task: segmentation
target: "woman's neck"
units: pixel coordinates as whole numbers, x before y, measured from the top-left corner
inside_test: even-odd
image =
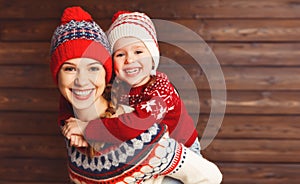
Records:
[[[108,103],[106,99],[105,99],[101,96],[95,103],[88,108],[82,109],[78,109],[74,108],[74,112],[76,116],[76,118],[81,119],[79,120],[83,121],[87,122],[98,118],[105,113],[108,107]]]

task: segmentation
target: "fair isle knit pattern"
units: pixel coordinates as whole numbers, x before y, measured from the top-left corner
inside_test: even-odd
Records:
[[[142,109],[146,109],[147,112],[151,112],[151,115],[155,117],[158,121],[158,119],[162,119],[168,112],[174,109],[175,104],[177,104],[180,99],[178,94],[173,86],[170,82],[166,74],[157,71],[156,76],[156,80],[152,84],[134,88],[132,88],[129,94],[126,94],[121,96],[120,103],[128,105],[135,109],[135,110],[139,110],[138,106]],[[159,110],[162,108],[160,105],[158,109],[153,109],[151,108],[156,106],[151,104],[156,102],[151,102],[154,100],[147,100],[152,98],[153,97],[158,97],[162,99],[165,104],[164,110]]]
[[[83,184],[105,184],[109,183],[126,184],[131,184],[142,183],[146,180],[163,173],[166,174],[179,168],[181,163],[184,162],[185,157],[182,154],[182,146],[176,143],[175,140],[168,138],[168,134],[166,126],[155,124],[139,136],[123,143],[118,146],[103,152],[97,156],[91,158],[77,148],[68,146],[69,170],[70,177],[73,182]]]
[[[52,38],[51,45],[51,54],[58,46],[67,41],[78,39],[83,39],[90,40],[98,42],[104,46],[107,50],[108,51],[110,51],[110,46],[107,39],[105,34],[101,28],[94,22],[83,21],[79,21],[71,20],[71,21],[65,24],[60,25],[55,31]]]
[[[129,94],[125,94],[120,97],[120,103],[128,105],[135,109],[135,113],[137,113],[139,118],[144,118],[146,119],[149,115],[155,118],[157,122],[162,122],[167,125],[170,133],[170,136],[180,143],[183,143],[186,147],[190,147],[194,143],[198,136],[197,130],[196,130],[193,119],[189,115],[184,104],[180,98],[179,95],[174,87],[168,79],[167,75],[161,72],[157,72],[155,81],[150,84],[146,84],[142,86],[131,88]],[[125,135],[127,131],[122,131]]]

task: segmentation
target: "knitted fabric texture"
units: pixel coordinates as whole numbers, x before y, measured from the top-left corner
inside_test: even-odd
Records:
[[[112,63],[110,50],[111,50],[108,40],[105,34],[98,24],[95,23],[89,14],[79,7],[70,7],[65,10],[61,18],[61,25],[57,27],[52,37],[51,44],[51,61],[50,65],[52,76],[54,81],[57,82],[57,74],[62,64],[66,61],[70,59],[79,58],[90,58],[99,61],[104,67],[106,71],[106,80],[107,84],[110,80],[112,75]]]
[[[150,18],[144,13],[136,12],[119,11],[114,15],[112,24],[107,32],[108,38],[113,50],[115,44],[120,38],[127,37],[134,37],[142,41],[145,45],[149,51],[153,59],[154,63],[154,67],[150,74],[155,75],[155,70],[156,72],[159,62],[160,56],[156,32],[154,25]]]
[[[85,130],[86,139],[102,142],[114,142],[126,141],[137,136],[154,124],[159,122],[167,125],[170,133],[170,136],[180,143],[182,143],[189,148],[197,139],[198,135],[193,119],[189,115],[183,102],[165,74],[157,72],[156,78],[154,82],[150,84],[146,84],[135,88],[131,88],[129,94],[124,94],[121,96],[120,103],[128,105],[136,110],[131,113],[126,113],[121,115],[116,118],[108,118],[96,119],[89,122],[89,126]]]
[[[69,163],[69,174],[71,179],[76,183],[92,183],[96,184],[107,183],[116,183],[120,184],[131,183],[140,183],[162,173],[167,174],[171,172],[176,172],[175,168],[180,167],[180,164],[184,162],[184,158],[182,158],[182,146],[178,144],[172,139],[168,139],[168,134],[166,126],[154,124],[152,127],[137,137],[127,141],[115,147],[106,147],[103,152],[92,158],[91,158],[78,148],[71,147],[67,142]]]
[[[139,117],[144,118],[151,116],[155,118],[157,123],[159,121],[165,124],[169,127],[170,136],[180,143],[183,143],[185,146],[190,147],[198,137],[198,134],[193,120],[188,113],[186,108],[183,102],[180,98],[179,95],[169,80],[166,74],[157,71],[155,82],[134,88],[131,89],[129,93],[122,96],[119,103],[127,104],[134,108]]]

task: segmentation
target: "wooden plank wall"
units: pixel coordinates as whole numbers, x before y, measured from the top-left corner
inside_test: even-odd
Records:
[[[126,1],[122,0],[110,1],[90,0],[86,1],[54,0],[50,1],[30,0],[0,0],[0,137],[0,183],[19,184],[53,184],[66,183],[67,178],[64,143],[56,125],[57,101],[58,92],[51,81],[48,63],[49,42],[63,9],[68,6],[79,5],[91,13],[97,22],[106,30],[115,11],[125,9],[142,11],[154,18],[174,21],[186,26],[203,37],[218,58],[225,76],[227,91],[227,107],[224,120],[217,136],[209,147],[203,151],[204,155],[219,166],[224,175],[224,184],[262,184],[300,183],[300,177],[300,92],[300,0],[199,0],[183,1],[179,0],[141,1]],[[195,81],[199,92],[201,108],[198,125],[199,134],[204,130],[210,111],[210,89],[203,73],[195,72],[193,61],[188,54],[165,43],[160,43],[162,55],[174,59],[184,67]],[[198,112],[193,112],[195,101],[189,98],[189,84],[178,87],[187,92],[183,96],[191,113],[195,116]],[[193,40],[187,40],[188,46],[193,49]]]

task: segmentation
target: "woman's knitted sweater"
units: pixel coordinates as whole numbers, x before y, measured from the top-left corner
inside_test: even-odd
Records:
[[[182,147],[173,140],[168,138],[168,133],[165,126],[155,124],[139,136],[135,138],[122,143],[117,146],[110,146],[105,148],[99,152],[92,158],[85,153],[85,151],[71,146],[67,143],[69,167],[69,172],[71,180],[76,183],[92,183],[97,184],[120,183],[140,183],[155,176],[168,173],[175,168],[179,167],[181,158],[183,156]]]
[[[100,150],[97,155],[91,158],[83,151],[77,148],[71,146],[67,143],[69,167],[69,175],[72,181],[77,184],[128,184],[149,183],[152,179],[156,184],[155,178],[161,175],[167,175],[188,184],[219,184],[222,179],[222,175],[217,167],[213,163],[208,161],[190,150],[183,145],[170,138],[168,133],[167,126],[163,124],[155,124],[147,130],[135,138],[122,143],[117,146],[107,146]]]

